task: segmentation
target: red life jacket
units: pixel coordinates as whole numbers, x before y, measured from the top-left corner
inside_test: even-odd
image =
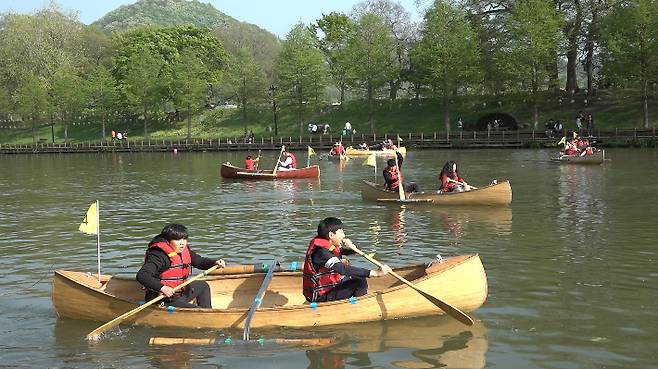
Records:
[[[441,187],[440,189],[442,193],[452,192],[456,186],[460,185],[449,180],[446,178],[450,178],[456,181],[460,182],[464,182],[462,178],[458,177],[454,172],[452,178],[447,175],[443,175],[441,179]]]
[[[296,168],[296,158],[294,154],[290,152],[288,154],[289,156],[292,160],[291,168]]]
[[[245,159],[245,169],[248,170],[253,170],[255,169],[254,164],[254,160],[252,159]]]
[[[149,244],[149,248],[155,247],[160,249],[165,252],[170,259],[171,264],[169,268],[161,273],[159,277],[162,284],[174,288],[186,281],[191,273],[191,257],[188,246],[186,247],[181,254],[178,254],[168,242],[164,241],[160,241]],[[181,291],[177,291],[179,294]]]
[[[385,167],[384,171],[389,173],[393,182],[393,183],[389,184],[387,183],[386,185],[388,190],[393,191],[397,190],[399,186],[399,171],[397,166],[395,167]]]
[[[340,258],[340,247],[333,246],[327,239],[317,237],[311,240],[306,253],[303,271],[303,293],[307,300],[312,302],[317,300],[318,297],[324,295],[330,291],[343,279],[342,275],[322,265],[316,270],[311,259],[312,254],[316,248],[323,248],[328,250],[336,256]]]

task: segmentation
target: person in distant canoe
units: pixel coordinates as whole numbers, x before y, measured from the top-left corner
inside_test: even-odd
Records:
[[[287,151],[284,151],[282,155],[282,160],[279,161],[279,170],[291,170],[296,168],[296,159],[295,155],[291,152]]]
[[[306,252],[303,270],[303,293],[308,302],[322,302],[339,300],[362,296],[367,294],[368,284],[366,278],[386,276],[391,270],[390,266],[384,265],[376,271],[349,265],[348,259],[343,259],[343,255],[353,254],[352,241],[345,237],[342,220],[334,217],[327,217],[318,224],[317,235],[311,241]]]
[[[245,161],[245,169],[248,170],[255,170],[256,168],[255,166],[258,162],[260,158],[258,157],[254,159],[251,155],[247,155]]]
[[[397,192],[400,184],[400,169],[402,165],[403,159],[402,155],[398,152],[396,152],[398,165],[396,165],[396,159],[388,159],[387,164],[383,171],[383,174],[385,185],[386,190],[391,191]],[[419,186],[414,182],[403,182],[403,188],[406,193],[420,192]]]
[[[367,142],[366,143],[365,141],[360,144],[359,145],[359,149],[365,150],[369,150],[369,146]]]
[[[330,151],[329,155],[332,156],[336,156],[345,155],[346,152],[344,147],[343,146],[340,142],[336,142]]]
[[[446,162],[441,171],[439,175],[441,182],[440,193],[471,191],[471,189],[464,179],[460,177],[457,165],[454,161],[450,160],[451,161]]]
[[[190,308],[211,308],[211,295],[209,286],[206,281],[197,280],[186,286],[181,290],[175,291],[175,287],[185,282],[189,277],[193,267],[198,269],[205,270],[217,265],[221,268],[225,267],[225,262],[221,259],[214,260],[202,257],[190,249],[188,243],[188,232],[186,227],[180,224],[169,224],[163,228],[161,232],[152,239],[146,251],[144,264],[138,272],[136,276],[137,281],[146,289],[145,301],[149,301],[161,294],[167,296],[163,301],[163,305]],[[191,302],[196,299],[196,304]]]

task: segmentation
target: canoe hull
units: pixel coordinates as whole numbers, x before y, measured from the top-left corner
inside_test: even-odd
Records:
[[[369,156],[373,154],[379,157],[389,157],[393,158],[396,150],[368,150],[356,149],[349,146],[346,150],[346,154],[351,157],[358,156]],[[397,150],[404,156],[406,156],[406,147],[401,147]]]
[[[320,178],[320,170],[319,166],[315,165],[307,167],[290,170],[277,170],[276,174],[271,170],[264,170],[258,171],[245,169],[236,167],[227,163],[221,165],[220,174],[223,178],[232,179],[268,180],[279,179],[297,179]]]
[[[259,309],[254,315],[250,327],[309,327],[443,314],[443,312],[415,291],[390,276],[369,280],[371,293],[357,299],[355,304],[345,300],[317,304],[312,308],[304,299],[301,292],[301,272],[276,272]],[[260,272],[241,275],[210,276],[205,279],[210,283],[214,309],[175,309],[172,313],[163,307],[150,307],[135,315],[131,322],[135,324],[162,327],[191,328],[242,328],[250,305],[265,275]],[[53,282],[52,299],[57,314],[61,317],[99,321],[108,321],[138,306],[136,302],[143,298],[143,292],[135,280],[104,276],[100,285],[95,276],[85,273],[66,271],[56,271]],[[445,259],[443,263],[433,265],[426,270],[424,265],[395,269],[402,275],[414,279],[417,286],[465,311],[471,311],[483,305],[487,295],[487,284],[485,272],[478,255],[464,255]]]
[[[489,206],[503,206],[511,204],[512,198],[512,192],[510,182],[506,180],[493,185],[478,188],[478,189],[465,192],[446,193],[442,194],[430,192],[411,193],[407,194],[407,198],[412,201],[417,200],[423,203],[440,206],[456,205]],[[363,181],[361,193],[363,200],[371,201],[375,201],[383,199],[399,199],[399,193],[384,190],[383,187],[368,181]]]
[[[555,158],[550,159],[554,161],[567,164],[584,164],[595,165],[602,164],[606,159],[604,150],[600,150],[591,155],[579,156],[581,155],[565,155]]]

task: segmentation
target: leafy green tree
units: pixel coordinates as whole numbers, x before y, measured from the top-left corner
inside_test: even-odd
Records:
[[[16,112],[21,116],[24,121],[27,120],[31,123],[31,128],[33,139],[33,143],[37,144],[37,129],[42,122],[43,118],[50,108],[48,104],[49,102],[48,88],[47,84],[42,77],[34,75],[28,76],[21,80],[21,84],[15,93],[15,98]]]
[[[533,104],[533,128],[538,129],[538,91],[547,84],[548,76],[546,66],[554,62],[555,50],[559,49],[563,42],[563,35],[561,31],[563,24],[563,15],[557,12],[553,4],[544,0],[519,0],[513,10],[508,25],[510,33],[509,46],[511,50],[508,61],[511,70],[515,71],[518,77],[526,83],[527,88],[532,96]]]
[[[329,66],[331,78],[340,91],[340,100],[341,106],[344,102],[345,94],[348,84],[348,80],[349,58],[347,52],[347,48],[350,38],[354,34],[356,25],[348,16],[342,13],[334,12],[329,14],[325,14],[312,26],[315,34],[320,30],[323,36],[319,41],[319,46],[324,54]]]
[[[144,138],[149,139],[148,122],[151,117],[155,117],[162,107],[167,97],[167,87],[166,83],[170,80],[165,78],[162,73],[165,66],[165,62],[161,56],[152,52],[147,49],[143,50],[135,54],[127,61],[126,65],[127,71],[123,80],[122,89],[127,99],[128,103],[138,111],[140,110],[144,120]]]
[[[442,0],[436,0],[431,8],[426,12],[420,41],[416,44],[411,56],[421,75],[425,76],[426,81],[438,90],[442,96],[444,117],[446,132],[450,133],[449,104],[449,95],[459,88],[467,87],[468,80],[472,81],[477,74],[478,58],[478,52],[477,35],[472,29],[466,17],[466,13],[447,2]]]
[[[249,106],[254,103],[265,99],[268,82],[265,74],[261,67],[255,60],[250,51],[246,49],[240,49],[229,59],[227,76],[226,77],[226,89],[225,93],[229,96],[236,97],[240,104],[242,111],[243,119],[247,121],[247,114]]]
[[[86,99],[85,92],[85,87],[82,79],[73,71],[69,69],[62,69],[54,74],[52,81],[51,100],[50,105],[64,127],[64,140],[68,143],[68,134],[71,121],[75,121],[80,115],[83,109],[84,103]]]
[[[303,134],[303,128],[306,106],[313,102],[317,103],[325,87],[328,76],[328,70],[322,53],[317,46],[315,35],[303,24],[298,22],[288,34],[283,44],[283,48],[278,60],[276,69],[279,80],[279,91],[288,102],[297,107],[300,135]]]
[[[357,24],[357,31],[348,44],[347,53],[350,57],[349,80],[352,86],[365,92],[368,105],[368,114],[371,132],[375,134],[375,123],[372,118],[373,102],[378,92],[388,83],[395,71],[392,60],[395,54],[395,40],[391,37],[387,27],[377,15],[367,14],[360,18]]]
[[[648,107],[649,85],[655,83],[658,72],[658,15],[658,0],[634,0],[619,4],[613,9],[606,22],[605,43],[610,73],[612,77],[618,80],[628,80],[641,86],[643,95],[643,128],[649,128],[649,111]]]
[[[209,85],[208,77],[209,72],[201,60],[196,56],[194,52],[189,51],[183,53],[183,57],[173,66],[173,80],[171,86],[174,98],[174,103],[178,110],[182,110],[186,112],[188,121],[187,128],[187,139],[191,138],[192,132],[192,115],[203,107],[207,101]]]
[[[86,84],[87,88],[88,109],[90,114],[97,117],[101,120],[102,130],[102,137],[106,138],[106,125],[113,114],[118,108],[120,97],[118,89],[116,85],[116,81],[109,70],[102,65],[98,65],[91,70]]]

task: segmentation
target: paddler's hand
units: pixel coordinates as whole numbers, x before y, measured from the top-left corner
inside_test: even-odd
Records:
[[[172,287],[167,286],[163,286],[159,291],[167,297],[171,297],[173,294],[174,296],[175,291]]]
[[[353,242],[349,239],[348,238],[344,238],[341,243],[341,246],[347,249],[355,251]]]
[[[392,271],[390,267],[388,265],[384,264],[383,266],[376,270],[371,270],[370,273],[369,277],[381,277],[386,275]]]
[[[224,268],[226,265],[224,260],[223,259],[219,259],[215,261],[215,264],[219,266],[219,268]]]

